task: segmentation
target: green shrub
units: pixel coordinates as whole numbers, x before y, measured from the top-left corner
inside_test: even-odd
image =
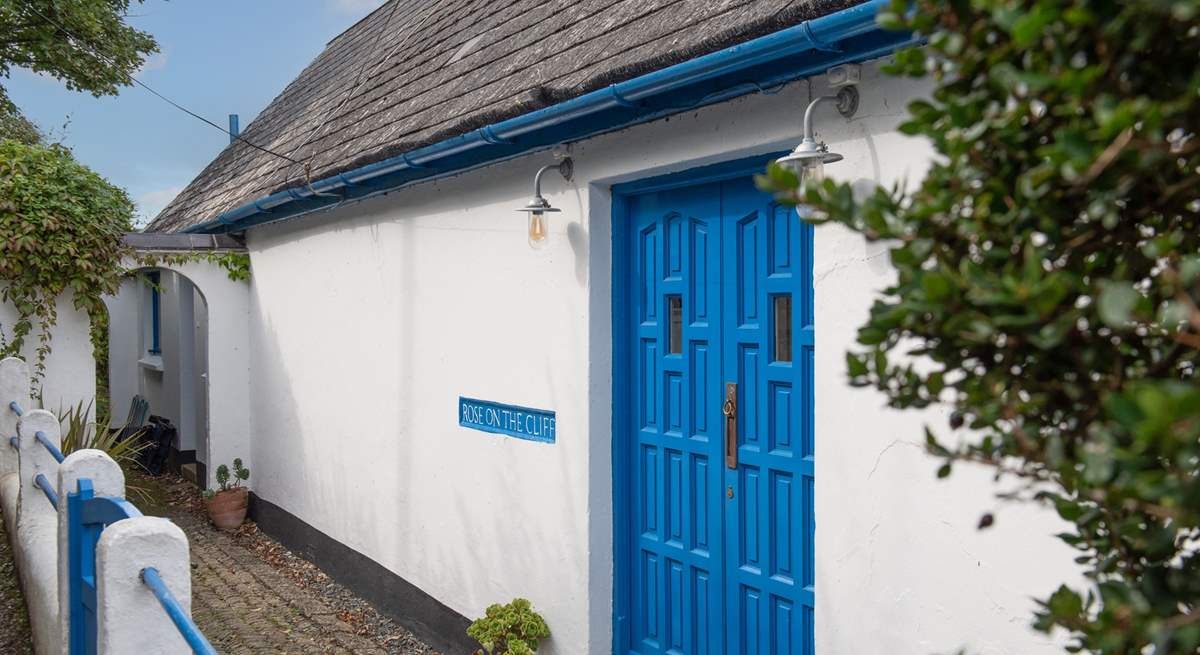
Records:
[[[127,472],[134,467],[140,467],[140,456],[149,445],[140,430],[121,440],[121,430],[109,428],[108,419],[101,415],[94,421],[90,419],[92,403],[80,402],[64,411],[60,410],[58,414],[61,426],[61,437],[60,450],[65,456],[82,449],[94,449],[103,451]],[[126,495],[136,501],[149,499],[148,490],[136,485],[126,483]]]
[[[124,270],[120,260],[131,251],[122,243],[123,234],[130,230],[134,206],[123,189],[113,186],[76,160],[70,150],[60,145],[25,144],[11,139],[0,141],[0,300],[16,309],[17,319],[5,329],[4,354],[21,354],[27,338],[36,337],[36,356],[31,364],[39,381],[45,372],[45,361],[51,349],[51,330],[57,321],[57,298],[70,291],[75,309],[86,312],[90,318],[92,343],[97,350],[105,345],[103,332],[107,325],[107,312],[102,296],[116,293]]]
[[[550,636],[550,630],[542,617],[532,609],[530,601],[522,598],[517,598],[505,605],[493,604],[486,609],[485,617],[475,620],[466,632],[483,646],[483,651],[491,655],[529,655],[536,652],[540,641]]]
[[[945,478],[959,462],[989,466],[1009,489],[1005,499],[1045,504],[1071,525],[1060,537],[1074,549],[1090,583],[1074,589],[1064,586],[1042,601],[1034,625],[1044,631],[1066,630],[1069,650],[1109,654],[1196,653],[1200,647],[1200,386],[1200,46],[1200,4],[1197,0],[1112,2],[1107,0],[976,0],[949,3],[899,0],[878,17],[883,26],[917,31],[929,46],[899,52],[886,72],[903,77],[933,77],[931,96],[911,102],[899,131],[928,140],[937,154],[922,182],[858,196],[850,186],[832,180],[799,193],[795,176],[775,166],[761,182],[787,202],[809,204],[815,223],[835,222],[887,246],[898,277],[876,300],[847,361],[852,384],[877,388],[896,409],[949,405],[949,425],[927,431],[928,450],[943,460],[938,475]]]

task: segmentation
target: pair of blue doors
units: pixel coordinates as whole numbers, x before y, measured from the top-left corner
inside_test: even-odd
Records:
[[[617,206],[619,264],[624,267],[624,308],[615,313],[625,346],[618,349],[617,412],[617,509],[616,652],[644,655],[810,655],[813,651],[813,445],[813,348],[812,229],[742,176],[687,186],[671,186],[624,196]]]

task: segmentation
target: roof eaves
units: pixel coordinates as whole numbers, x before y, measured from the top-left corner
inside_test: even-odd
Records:
[[[397,189],[408,184],[453,174],[565,142],[573,141],[754,92],[823,71],[838,64],[880,57],[915,42],[912,34],[883,31],[875,25],[875,14],[889,0],[872,0],[767,35],[626,80],[547,107],[514,116],[426,146],[393,154],[386,159],[329,175],[308,185],[285,188],[247,203],[183,231],[193,233],[225,233],[296,217]]]

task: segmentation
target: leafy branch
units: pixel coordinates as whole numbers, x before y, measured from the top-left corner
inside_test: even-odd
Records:
[[[20,354],[36,328],[35,377],[40,379],[45,371],[45,361],[51,350],[52,329],[57,321],[57,305],[60,294],[69,293],[75,308],[89,315],[91,343],[98,351],[106,342],[107,311],[102,296],[116,292],[123,269],[120,261],[129,251],[121,239],[130,228],[134,207],[127,194],[76,161],[68,149],[59,145],[26,144],[11,140],[0,141],[0,283],[0,299],[15,308],[18,316],[8,332],[3,354]]]
[[[1067,650],[1100,653],[1196,653],[1200,643],[1200,481],[1200,157],[1200,68],[1179,63],[1200,61],[1200,2],[1005,0],[948,3],[898,0],[878,17],[884,27],[916,31],[929,46],[899,52],[886,71],[900,77],[932,77],[936,85],[929,97],[912,101],[899,131],[929,141],[937,155],[921,183],[857,195],[849,185],[829,180],[801,191],[795,173],[773,166],[759,181],[785,202],[811,206],[810,221],[838,223],[887,246],[898,277],[877,297],[846,361],[851,384],[877,389],[895,409],[950,405],[949,442],[927,430],[927,450],[942,461],[940,478],[962,463],[980,464],[1021,485],[1006,498],[1047,504],[1072,528],[1058,537],[1074,548],[1090,584],[1081,590],[1063,587],[1041,601],[1034,625],[1042,631],[1065,629],[1072,637]]]
[[[132,259],[137,263],[137,267],[129,269],[125,273],[132,273],[141,268],[151,268],[161,266],[179,266],[189,263],[207,262],[219,266],[225,270],[229,279],[233,281],[245,281],[250,279],[250,259],[248,253],[233,251],[188,251],[186,252],[140,252]]]

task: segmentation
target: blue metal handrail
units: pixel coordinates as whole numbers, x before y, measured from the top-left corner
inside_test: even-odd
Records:
[[[141,578],[144,584],[149,587],[194,653],[201,655],[216,655],[217,652],[200,631],[194,622],[183,609],[162,580],[156,568],[148,567],[141,570]]]
[[[64,461],[65,457],[59,448],[52,443],[42,430],[35,433],[35,439],[45,447],[58,463],[62,463]]]
[[[34,481],[35,485],[42,489],[52,506],[57,510],[58,506],[58,497],[57,493],[49,481],[44,474],[39,473],[36,476]]]
[[[23,411],[20,405],[14,400],[9,402],[9,408],[19,417],[23,416]]]

